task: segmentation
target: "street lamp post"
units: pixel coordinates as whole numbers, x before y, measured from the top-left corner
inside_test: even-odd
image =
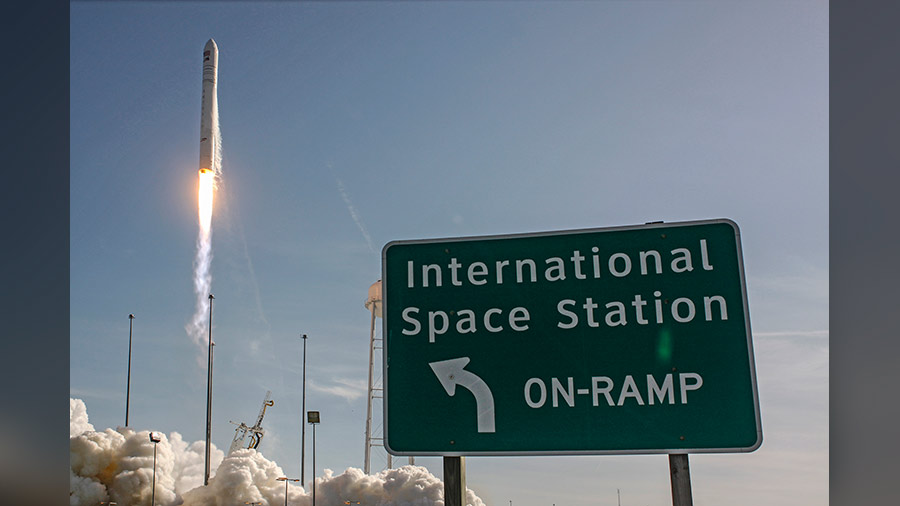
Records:
[[[305,408],[306,404],[306,351],[307,335],[302,333],[303,345],[303,360],[302,383],[302,407],[301,414],[306,412]],[[301,415],[301,486],[305,486],[305,423],[302,423],[302,414]]]
[[[132,314],[129,314],[129,336],[128,359],[127,376],[126,399],[126,407],[125,426],[128,427],[129,421],[130,388],[131,352],[132,354],[132,342],[133,320],[136,317]]]
[[[315,506],[316,492],[316,468],[315,463],[316,443],[315,428],[318,423],[320,423],[320,413],[317,411],[309,411],[307,414],[308,423],[312,425],[313,430],[312,435],[312,462],[313,470],[312,499],[312,506]]]
[[[151,506],[155,506],[155,480],[156,472],[157,450],[157,446],[161,439],[157,433],[151,431],[149,434],[149,439],[154,445],[153,470],[152,486],[151,499]]]
[[[285,483],[285,498],[284,505],[287,506],[288,504],[288,482],[292,481],[295,482],[301,481],[298,479],[292,479],[285,477],[280,477],[276,479],[279,481],[284,481]]]

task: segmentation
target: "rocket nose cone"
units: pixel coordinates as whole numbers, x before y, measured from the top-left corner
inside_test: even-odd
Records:
[[[209,39],[206,44],[204,48],[204,50],[210,50],[216,52],[217,52],[217,46],[214,40],[213,39]]]

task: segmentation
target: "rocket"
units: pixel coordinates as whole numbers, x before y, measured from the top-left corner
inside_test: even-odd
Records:
[[[200,174],[215,171],[214,164],[217,138],[215,130],[217,126],[217,79],[218,49],[214,39],[209,39],[205,45],[203,52],[202,79],[201,115],[200,128],[200,147],[199,168]]]

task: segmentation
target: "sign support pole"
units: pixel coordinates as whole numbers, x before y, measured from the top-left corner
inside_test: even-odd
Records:
[[[465,456],[443,456],[444,506],[466,506]]]
[[[670,473],[672,494],[673,506],[692,506],[692,497],[689,466],[688,454],[669,454]]]

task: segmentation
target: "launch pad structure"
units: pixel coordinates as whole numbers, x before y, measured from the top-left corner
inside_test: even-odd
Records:
[[[252,449],[256,449],[259,445],[264,435],[264,431],[262,428],[262,423],[265,413],[267,407],[273,406],[274,402],[271,398],[271,391],[267,391],[262,406],[255,424],[251,427],[243,423],[239,423],[232,421],[229,422],[237,426],[234,438],[228,452],[230,454],[242,447],[248,434],[250,435],[250,440],[245,448]]]
[[[371,447],[384,447],[383,426],[381,436],[373,436],[373,403],[375,399],[384,399],[383,383],[377,386],[374,381],[375,369],[375,349],[380,350],[383,355],[383,336],[376,338],[376,318],[382,318],[382,282],[380,279],[369,287],[368,296],[364,305],[371,313],[370,327],[368,380],[367,397],[367,408],[364,467],[365,474],[370,474]],[[387,452],[387,468],[392,469],[392,455]],[[415,461],[413,456],[408,456],[408,463],[413,466]]]

